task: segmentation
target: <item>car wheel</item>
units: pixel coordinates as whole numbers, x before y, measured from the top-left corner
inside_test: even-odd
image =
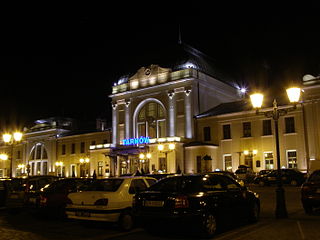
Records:
[[[254,202],[251,207],[249,211],[250,211],[249,214],[249,222],[254,223],[258,221],[259,220],[260,212],[260,207],[258,203],[256,202]]]
[[[299,183],[295,180],[291,180],[290,183],[291,186],[297,186],[298,184]]]
[[[217,227],[217,222],[216,218],[213,214],[209,213],[207,214],[205,214],[202,220],[202,231],[204,235],[204,237],[211,237],[216,233]]]
[[[120,229],[124,231],[130,231],[133,227],[134,223],[132,214],[131,213],[126,211],[127,212],[124,212],[120,215],[119,222]]]
[[[306,214],[312,214],[313,212],[313,207],[311,205],[304,203],[303,206],[304,210]]]

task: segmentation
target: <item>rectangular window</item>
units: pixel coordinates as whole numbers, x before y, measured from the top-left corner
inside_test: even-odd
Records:
[[[146,134],[146,128],[145,124],[146,126],[145,122],[143,123],[138,123],[138,136],[141,137],[139,136],[144,136],[145,138]]]
[[[263,136],[270,135],[272,135],[271,120],[263,120]]]
[[[231,125],[229,124],[225,124],[227,125],[223,125],[223,139],[231,139]]]
[[[85,142],[81,142],[80,147],[80,153],[85,153]]]
[[[41,175],[41,162],[37,162],[36,169],[36,173],[37,175]]]
[[[224,170],[228,171],[232,171],[232,156],[231,154],[227,154],[225,155],[224,156]]]
[[[285,133],[294,133],[295,131],[294,117],[289,117],[285,118]]]
[[[41,159],[41,145],[38,145],[36,148],[36,159]]]
[[[75,154],[75,143],[72,143],[71,148],[71,154]]]
[[[76,177],[76,167],[73,163],[71,166],[71,177]]]
[[[16,158],[19,159],[21,158],[21,151],[17,151],[17,155]]]
[[[204,141],[211,141],[211,131],[210,127],[204,127],[203,130],[204,137]]]
[[[165,127],[166,123],[165,120],[157,120],[158,128],[158,136],[156,137],[161,138],[162,138],[166,136],[166,125]]]
[[[47,169],[47,162],[43,162],[42,165],[42,173],[43,175],[47,175],[48,174]]]
[[[289,150],[291,151],[287,151],[288,169],[289,168],[295,168],[295,170],[298,166],[297,165],[297,154],[296,150]]]
[[[243,137],[251,137],[251,122],[243,122]]]
[[[66,153],[66,145],[64,143],[62,146],[62,153],[60,154],[65,155]]]
[[[270,170],[274,169],[274,164],[273,153],[271,152],[266,152],[264,153],[265,165],[265,169]]]

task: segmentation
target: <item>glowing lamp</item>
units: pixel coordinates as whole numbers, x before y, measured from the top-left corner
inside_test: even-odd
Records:
[[[291,87],[293,88],[289,88],[285,91],[287,91],[287,93],[289,100],[291,103],[295,103],[299,101],[300,97],[301,89],[296,87]]]
[[[249,151],[247,150],[245,150],[243,151],[244,155],[248,155],[249,153]]]
[[[160,144],[159,146],[158,144],[158,149],[159,151],[163,151],[164,147],[164,145]]]
[[[169,145],[169,149],[172,150],[176,149],[175,148],[175,144],[171,143]]]
[[[3,160],[8,160],[8,155],[6,154],[0,154],[0,159]]]
[[[263,100],[263,94],[257,93],[253,93],[255,94],[250,95],[251,102],[253,107],[254,108],[256,109],[261,108]]]
[[[9,143],[11,141],[12,135],[7,133],[5,134],[3,134],[3,140],[5,143]]]

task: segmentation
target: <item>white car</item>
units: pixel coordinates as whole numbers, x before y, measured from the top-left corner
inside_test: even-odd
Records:
[[[121,229],[127,231],[133,227],[132,204],[135,193],[146,189],[157,181],[155,178],[140,176],[132,176],[130,177],[117,177],[98,180],[88,186],[84,191],[68,194],[69,202],[66,207],[66,214],[68,218],[76,219],[100,221],[114,222],[118,222]]]

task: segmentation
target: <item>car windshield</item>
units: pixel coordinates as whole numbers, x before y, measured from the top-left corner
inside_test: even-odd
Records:
[[[236,173],[236,174],[247,173],[247,169],[243,168],[239,168],[241,169],[237,169],[235,173]]]
[[[103,180],[98,180],[86,185],[82,186],[81,189],[83,191],[104,191],[113,192],[117,191],[123,182],[125,180],[121,179],[107,179]]]
[[[317,172],[314,172],[310,175],[309,180],[309,181],[316,182],[320,182],[320,171],[315,171]]]
[[[187,177],[172,177],[165,179],[161,180],[149,188],[150,191],[173,192],[179,192],[192,193],[206,191],[211,191],[220,190],[224,187],[220,184],[219,177],[219,176],[191,176]]]

